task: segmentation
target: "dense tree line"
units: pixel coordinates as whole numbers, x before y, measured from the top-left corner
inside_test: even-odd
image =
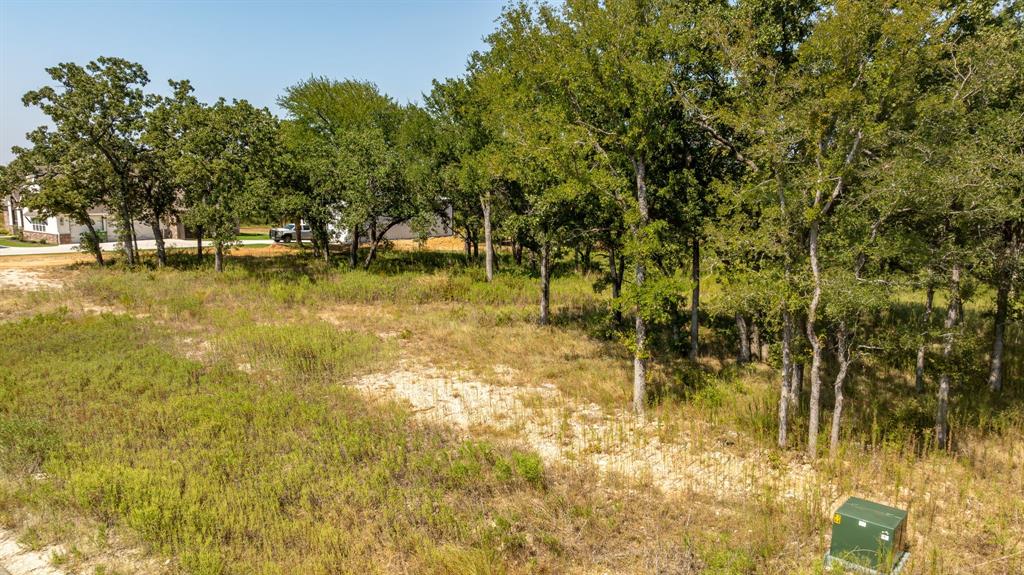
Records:
[[[369,266],[388,227],[408,221],[423,229],[450,207],[453,229],[464,238],[467,258],[476,262],[481,239],[486,279],[493,282],[505,250],[512,266],[532,264],[539,279],[539,323],[551,321],[551,270],[568,255],[611,294],[610,315],[634,356],[633,407],[639,412],[649,404],[648,368],[662,339],[695,362],[702,352],[700,322],[711,315],[734,320],[738,362],[765,361],[778,367],[778,445],[789,446],[792,410],[801,403],[807,374],[808,454],[817,455],[825,385],[832,388],[830,450],[839,444],[849,367],[886,347],[875,328],[900,293],[926,293],[925,315],[906,327],[898,346],[914,350],[913,380],[924,393],[926,362],[937,373],[934,440],[941,448],[949,444],[949,399],[953,386],[967,376],[960,368],[964,301],[988,290],[995,294],[987,386],[999,393],[1005,382],[1004,337],[1019,300],[1024,187],[1024,6],[1019,1],[899,0],[762,0],[679,2],[664,0],[570,0],[562,5],[516,3],[506,7],[484,50],[471,56],[465,76],[436,82],[421,106],[400,106],[369,83],[312,78],[289,88],[278,102],[288,115],[280,120],[244,102],[196,102],[188,82],[171,82],[173,96],[148,95],[144,69],[121,59],[102,58],[84,68],[66,63],[48,71],[58,87],[30,92],[24,102],[41,107],[55,127],[35,131],[4,175],[12,191],[31,173],[40,187],[23,198],[24,205],[87,223],[87,206],[104,202],[127,224],[136,219],[153,224],[170,214],[179,215],[216,247],[218,269],[239,220],[255,213],[310,222],[317,254],[329,261],[331,226],[343,224],[351,233],[349,265],[357,266],[359,239],[369,240],[364,265]],[[701,310],[701,284],[710,269],[723,294],[713,310]],[[123,241],[129,265],[137,259],[130,241]],[[941,314],[942,330],[930,327]]]

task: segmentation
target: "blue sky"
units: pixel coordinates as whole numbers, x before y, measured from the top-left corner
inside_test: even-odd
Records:
[[[400,102],[419,101],[422,93],[429,91],[432,79],[462,74],[470,52],[484,47],[483,39],[494,27],[502,6],[502,0],[341,2],[203,1],[170,0],[143,2],[40,1],[0,0],[0,164],[11,160],[10,147],[24,143],[23,134],[46,121],[38,110],[23,107],[20,96],[49,82],[44,68],[67,60],[83,64],[101,55],[118,56],[141,63],[148,70],[153,91],[165,93],[167,78],[191,80],[200,99],[243,98],[277,112],[275,101],[284,88],[310,75],[371,80]]]

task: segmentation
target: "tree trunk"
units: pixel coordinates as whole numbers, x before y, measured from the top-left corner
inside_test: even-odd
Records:
[[[683,344],[681,334],[682,316],[677,308],[673,306],[668,311],[668,323],[670,330],[670,341],[673,349],[683,349]]]
[[[739,350],[737,359],[739,363],[749,363],[751,360],[751,349],[750,340],[748,336],[748,332],[747,321],[741,313],[736,313],[735,317],[736,321],[739,340]]]
[[[952,354],[955,336],[954,331],[958,323],[961,306],[960,297],[960,279],[961,271],[959,263],[953,265],[951,272],[949,301],[947,305],[946,316],[944,323],[944,342],[942,355],[944,362],[944,367],[939,382],[936,422],[936,439],[939,449],[948,449],[949,439],[948,407],[951,378],[948,362]]]
[[[301,225],[301,218],[297,218],[294,224],[294,228],[295,232],[294,233],[297,244],[301,251],[302,246]]]
[[[130,220],[127,226],[127,237],[124,243],[130,266],[131,265],[136,265],[139,261],[140,254],[139,254],[135,240],[134,225]]]
[[[766,360],[761,347],[761,342],[759,326],[756,320],[752,318],[750,328],[750,345],[752,358],[756,356],[757,360],[762,362]]]
[[[690,341],[690,346],[689,359],[696,362],[699,352],[699,310],[700,306],[699,302],[700,290],[700,241],[699,236],[694,235],[692,242],[692,264],[691,277],[693,284],[691,300]]]
[[[799,408],[803,385],[805,366],[803,362],[793,362],[791,372],[790,395],[790,404],[795,409]]]
[[[518,241],[514,241],[512,248],[513,256],[516,266],[522,266],[522,260],[523,248],[522,243]]]
[[[540,299],[539,322],[542,325],[548,325],[550,320],[550,246],[547,240],[544,240],[541,245],[540,264]]]
[[[350,268],[354,269],[358,264],[359,234],[359,230],[358,226],[354,226],[351,232],[350,245],[349,262]]]
[[[94,226],[90,217],[86,214],[82,220],[88,231],[88,233],[91,239],[91,251],[98,265],[102,267],[104,263],[102,253],[102,248],[100,245],[100,237]]]
[[[485,242],[485,258],[486,282],[492,282],[494,273],[494,250],[492,240],[491,213],[491,195],[488,190],[481,198],[481,206],[483,215],[483,219]]]
[[[203,237],[204,231],[202,226],[197,226],[196,230],[197,244],[197,254],[196,252],[197,261],[201,263],[203,256]]]
[[[924,328],[923,338],[919,346],[917,351],[915,371],[915,389],[918,394],[924,393],[925,389],[924,373],[925,365],[926,348],[928,343],[928,336],[933,308],[934,295],[935,291],[934,286],[929,284],[927,289],[925,313],[923,318]]]
[[[331,261],[330,248],[330,234],[327,223],[325,223],[320,226],[319,232],[323,250],[322,256],[325,264],[329,265]]]
[[[132,244],[135,254],[135,260],[141,263],[141,256],[140,251],[138,245],[138,240],[136,232],[134,228],[134,220],[132,220],[129,227],[130,231]]]
[[[780,388],[779,413],[778,444],[781,449],[787,447],[788,441],[787,429],[788,425],[788,412],[791,401],[790,397],[791,393],[790,386],[792,366],[791,348],[793,337],[793,327],[792,316],[788,310],[783,310],[782,315],[782,333],[781,352],[782,368]]]
[[[375,224],[371,229],[371,233],[373,239],[370,250],[364,262],[364,269],[368,269],[370,265],[374,260],[380,243],[385,237],[387,232],[396,225],[405,221],[406,220],[393,220],[382,230],[377,230]]]
[[[128,264],[134,266],[137,261],[137,250],[135,249],[131,210],[128,202],[129,192],[128,176],[125,172],[121,171],[119,173],[120,186],[119,209],[120,221],[119,240],[124,250]]]
[[[638,309],[635,320],[636,350],[634,354],[633,408],[635,412],[641,413],[645,410],[646,396],[646,374],[647,368],[646,347],[646,324]],[[644,278],[644,266],[640,263],[637,267],[637,279]]]
[[[371,264],[375,259],[377,251],[379,244],[379,239],[372,242],[370,249],[364,261],[363,266],[364,269],[368,270]]]
[[[617,282],[619,275],[617,269],[617,254],[614,245],[609,246],[609,276],[611,287],[611,295],[613,300],[619,299],[620,294],[621,285]]]
[[[998,392],[1002,389],[1005,368],[1004,363],[1005,329],[1007,321],[1010,292],[1017,274],[1017,264],[1020,254],[1020,246],[1018,226],[1019,222],[1009,221],[1003,223],[1003,254],[1002,261],[998,263],[996,269],[997,273],[996,280],[997,285],[996,308],[993,329],[993,340],[988,383],[991,391]]]
[[[844,398],[843,391],[844,382],[847,376],[850,363],[850,356],[848,336],[845,322],[840,322],[837,331],[837,351],[838,371],[834,381],[835,402],[831,426],[830,445],[830,456],[834,458],[838,452],[842,411]]]
[[[633,406],[634,412],[641,413],[645,410],[646,396],[647,347],[646,342],[647,335],[646,324],[641,311],[638,306],[635,310],[635,338],[634,361]],[[639,219],[633,231],[635,236],[645,232],[649,221],[649,210],[647,200],[645,174],[645,165],[642,159],[634,157],[633,162],[636,174],[637,202]],[[646,270],[644,258],[638,254],[635,266],[635,281],[636,289],[642,292],[646,277]]]
[[[215,240],[215,271],[219,273],[223,272],[224,266],[224,256],[223,243],[219,240]]]
[[[1001,390],[1003,379],[1003,360],[1005,327],[1007,319],[1010,284],[1009,277],[1000,278],[996,299],[996,311],[994,321],[994,329],[990,371],[988,381],[989,389],[996,393]]]
[[[315,260],[320,257],[321,250],[320,249],[320,240],[314,232],[309,239],[310,240],[312,255]],[[301,234],[301,232],[297,232],[297,234]]]
[[[610,271],[612,275],[612,293],[614,299],[620,297],[625,273],[625,257],[614,244],[610,249],[609,257],[610,261]]]
[[[156,245],[158,264],[161,267],[166,266],[167,260],[164,240],[162,231],[160,227],[159,218],[158,218],[150,225],[153,232]]]
[[[848,183],[846,173],[839,176],[828,199],[823,202],[823,189],[818,186],[812,207],[819,210],[810,223],[808,234],[808,251],[812,274],[812,295],[808,310],[806,330],[812,354],[810,376],[811,382],[807,455],[812,458],[817,458],[817,442],[820,423],[820,402],[822,359],[822,342],[817,333],[817,315],[822,293],[822,284],[820,264],[818,251],[820,226],[823,218],[828,217],[842,196]],[[847,169],[854,164],[859,155],[863,131],[858,130],[846,155],[843,168]]]
[[[820,400],[822,356],[822,344],[816,332],[816,319],[822,291],[821,282],[820,263],[818,257],[818,246],[819,222],[814,220],[810,227],[808,239],[809,251],[813,288],[806,321],[806,332],[812,355],[811,360],[810,377],[811,381],[808,432],[807,454],[812,459],[817,456],[817,443],[820,421]]]
[[[120,228],[118,238],[125,253],[128,264],[133,266],[136,262],[132,233],[131,218],[126,207],[121,207]]]

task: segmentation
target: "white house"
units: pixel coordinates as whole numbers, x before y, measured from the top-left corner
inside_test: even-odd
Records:
[[[4,201],[3,225],[9,229],[22,228],[25,240],[38,241],[50,244],[59,244],[80,243],[82,234],[87,232],[87,227],[64,216],[41,217],[31,210],[19,206],[9,197]],[[102,206],[91,209],[89,215],[94,227],[106,241],[119,241],[119,218],[112,215],[107,208]],[[186,230],[180,223],[171,222],[162,225],[164,237],[185,237]],[[150,225],[140,222],[134,222],[133,226],[137,240],[154,239],[154,234]]]

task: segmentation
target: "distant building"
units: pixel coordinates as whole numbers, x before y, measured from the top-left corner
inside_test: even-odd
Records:
[[[21,229],[25,240],[42,242],[50,244],[72,244],[81,242],[81,235],[87,232],[88,228],[64,216],[43,217],[26,208],[19,207],[12,197],[4,198],[3,224],[8,230]],[[101,206],[88,211],[94,227],[106,241],[116,241],[120,240],[119,218],[111,213],[108,208]],[[164,238],[184,238],[191,237],[183,225],[176,218],[161,224]],[[134,222],[133,226],[137,240],[155,239],[151,225],[142,222]]]
[[[443,216],[439,215],[435,217],[434,224],[426,231],[425,236],[429,238],[436,237],[449,237],[453,235],[451,224],[453,213],[452,207],[448,205]],[[411,222],[403,222],[393,226],[384,234],[384,238],[388,240],[411,240],[418,239],[422,236],[413,229]],[[381,218],[381,222],[378,225],[382,227],[386,225],[386,218]]]

